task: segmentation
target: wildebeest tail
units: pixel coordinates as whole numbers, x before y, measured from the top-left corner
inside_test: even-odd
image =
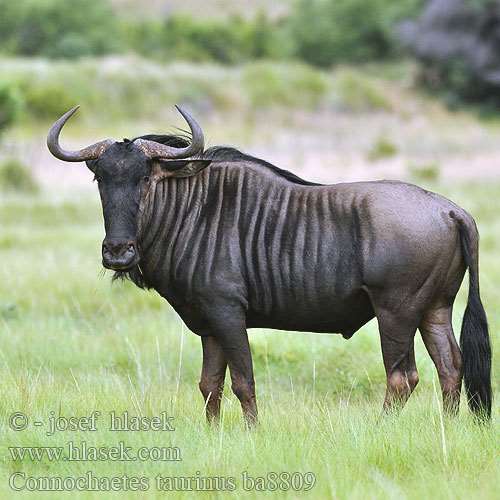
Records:
[[[472,412],[480,418],[488,420],[491,416],[492,395],[491,382],[491,348],[486,314],[480,298],[478,266],[478,232],[472,219],[467,220],[452,212],[450,214],[458,223],[463,258],[469,271],[469,285],[468,300],[462,323],[460,342],[463,360],[464,382],[469,406]]]

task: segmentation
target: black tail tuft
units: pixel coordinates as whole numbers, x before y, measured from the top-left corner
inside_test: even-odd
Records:
[[[484,420],[490,419],[492,402],[491,375],[491,348],[486,314],[480,298],[478,268],[478,243],[475,229],[468,227],[464,221],[455,216],[459,224],[460,235],[463,257],[469,270],[469,288],[468,301],[463,320],[460,339],[460,345],[462,353],[464,370],[464,381],[470,409],[475,415]]]

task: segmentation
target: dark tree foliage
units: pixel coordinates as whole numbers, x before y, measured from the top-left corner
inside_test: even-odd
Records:
[[[297,59],[314,65],[327,67],[340,62],[357,62],[392,57],[398,54],[398,44],[393,35],[393,24],[400,19],[415,16],[424,0],[292,0],[288,15],[275,19],[269,18],[264,9],[252,17],[233,16],[218,18],[208,18],[175,13],[161,16],[140,18],[131,17],[108,0],[0,0],[0,53],[58,58],[74,58],[130,50],[146,56],[166,61],[177,59],[197,61],[215,61],[226,64],[239,64],[249,60],[268,59]]]
[[[385,59],[398,55],[398,44],[393,34],[393,28],[401,19],[414,17],[420,11],[422,0],[295,0],[291,14],[288,19],[290,37],[293,43],[295,57],[317,66],[327,67],[337,63],[347,62],[351,63]]]
[[[418,21],[403,23],[400,28],[401,38],[414,54],[422,63],[422,80],[428,87],[445,92],[451,103],[461,100],[491,104],[500,106],[500,2],[488,0],[430,0]]]
[[[0,47],[3,51],[26,56],[41,55],[51,57],[76,57],[88,55],[99,55],[115,51],[117,47],[117,22],[108,0],[0,0]]]
[[[124,24],[125,37],[130,48],[146,56],[167,60],[178,59],[201,61],[215,61],[227,64],[235,64],[250,60],[272,57],[283,53],[277,28],[262,11],[253,19],[246,19],[236,16],[225,19],[199,19],[184,15],[171,15],[164,19],[135,21]]]

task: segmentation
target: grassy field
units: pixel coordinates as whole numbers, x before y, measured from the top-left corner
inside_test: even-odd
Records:
[[[159,497],[155,476],[233,476],[238,494],[251,498],[263,495],[255,490],[243,491],[242,472],[255,477],[274,472],[313,472],[317,481],[309,492],[276,490],[268,496],[292,498],[447,498],[495,498],[498,493],[498,426],[476,427],[463,403],[459,419],[443,419],[436,373],[418,335],[416,355],[422,381],[400,417],[379,417],[384,390],[384,375],[376,326],[373,321],[347,342],[338,336],[262,331],[251,332],[261,424],[254,432],[244,431],[238,401],[226,390],[222,425],[217,429],[207,428],[197,383],[201,362],[200,340],[186,329],[172,309],[153,292],[143,292],[127,283],[110,284],[110,274],[101,273],[99,250],[103,231],[97,197],[72,191],[67,194],[43,193],[37,196],[1,195],[0,204],[0,322],[2,341],[0,348],[0,488],[1,496],[13,497],[8,482],[13,472],[22,471],[29,476],[83,476],[89,471],[100,477],[149,477],[149,495]],[[431,185],[475,214],[481,234],[481,286],[495,348],[500,328],[500,261],[500,221],[493,201],[500,197],[499,182]],[[90,446],[116,446],[120,440],[135,450],[141,447],[178,447],[181,461],[79,462],[43,459],[12,460],[10,446],[66,446],[69,441]],[[108,413],[112,411],[154,416],[165,410],[174,417],[174,432],[147,431],[122,433],[108,431]],[[102,412],[96,431],[62,431],[47,437],[47,427],[36,427],[35,421],[47,422],[52,413],[67,417],[88,415],[95,410]],[[18,410],[30,418],[28,429],[16,432],[9,427],[9,416]],[[461,291],[454,317],[455,331],[459,331],[466,288]],[[72,492],[72,497],[103,498],[99,492]],[[173,492],[172,498],[193,498],[193,492]],[[140,498],[143,494],[129,491],[124,496]],[[226,496],[224,492],[212,492],[207,498]],[[45,493],[45,498],[54,498],[54,493]],[[498,403],[493,412],[498,419]]]
[[[0,148],[0,160],[14,156],[30,166],[42,188],[38,195],[0,193],[0,416],[0,497],[12,497],[8,479],[18,470],[35,477],[78,477],[90,471],[98,477],[146,477],[149,481],[148,495],[160,497],[154,477],[234,476],[238,496],[261,497],[262,491],[244,491],[243,471],[254,477],[275,473],[312,472],[317,480],[310,491],[268,491],[268,497],[361,499],[370,498],[496,498],[499,471],[498,403],[495,407],[492,426],[476,427],[463,400],[461,414],[456,420],[443,419],[436,372],[418,334],[416,338],[416,356],[421,382],[399,418],[380,416],[385,379],[376,324],[372,321],[347,342],[342,337],[261,330],[251,332],[261,423],[252,433],[244,430],[238,400],[226,389],[222,424],[217,430],[206,427],[202,399],[197,387],[202,355],[199,339],[188,331],[172,309],[153,292],[142,292],[129,283],[111,283],[111,274],[101,271],[100,251],[103,229],[96,187],[90,183],[91,174],[79,165],[60,164],[50,157],[43,143],[48,122],[74,104],[82,103],[82,115],[64,130],[63,144],[71,147],[105,137],[129,137],[182,125],[171,104],[186,104],[202,123],[209,144],[234,144],[312,180],[324,182],[382,178],[410,179],[451,198],[475,215],[481,235],[481,290],[489,318],[494,352],[500,329],[500,221],[496,206],[500,193],[498,141],[499,125],[463,111],[452,112],[411,86],[411,65],[378,65],[321,72],[296,64],[257,63],[235,68],[177,63],[161,65],[132,57],[51,64],[43,60],[0,60],[0,71],[18,85],[26,106],[20,123],[6,134]],[[78,446],[117,446],[121,440],[135,451],[142,447],[178,448],[182,460],[82,461],[30,457],[14,460],[9,447],[66,447],[69,441]],[[166,411],[174,418],[175,432],[113,432],[107,429],[110,411],[150,416]],[[51,436],[34,422],[47,423],[51,416],[82,417],[101,411],[96,431],[60,431]],[[9,416],[18,411],[30,417],[27,430],[11,430]],[[455,331],[459,333],[467,288],[463,286],[454,313]],[[71,492],[78,498],[104,498],[101,492]],[[192,498],[193,492],[172,492],[172,497]],[[143,494],[126,491],[124,496],[141,498]],[[225,492],[211,492],[207,497],[225,497]]]

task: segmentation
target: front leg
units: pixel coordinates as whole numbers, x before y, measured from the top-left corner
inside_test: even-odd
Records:
[[[241,404],[244,417],[246,422],[249,427],[253,426],[257,421],[257,409],[255,393],[255,386],[251,352],[246,329],[244,312],[236,308],[225,307],[218,310],[214,309],[217,313],[215,318],[211,318],[210,322],[213,333],[221,347],[229,367],[232,383],[232,390],[239,400]]]
[[[201,376],[199,386],[204,398],[206,407],[206,416],[209,423],[213,422],[218,423],[220,416],[220,406],[221,402],[227,363],[224,353],[217,339],[212,336],[202,336],[203,362]]]
[[[240,401],[244,417],[248,427],[253,427],[257,422],[257,409],[255,391],[255,384],[253,372],[253,366],[250,348],[246,329],[235,332],[230,338],[225,338],[222,344],[229,366],[232,382],[232,389],[234,393]]]

